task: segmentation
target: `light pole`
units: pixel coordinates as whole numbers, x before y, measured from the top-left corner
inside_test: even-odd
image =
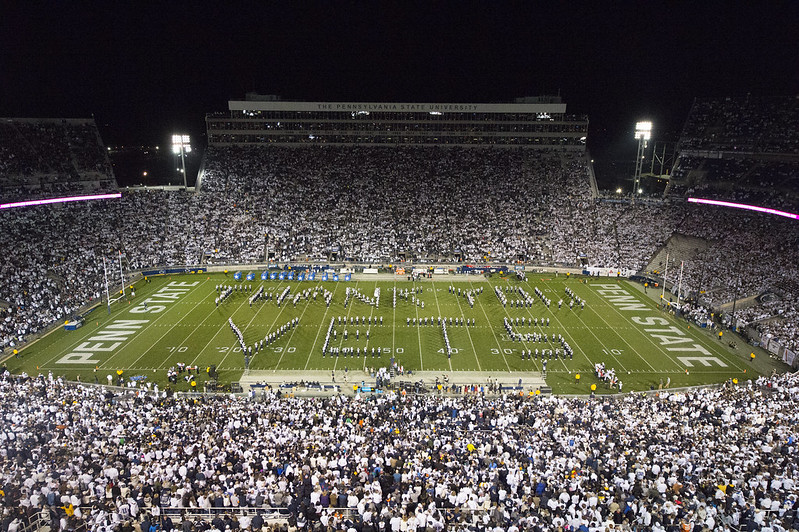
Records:
[[[642,121],[636,123],[635,132],[635,137],[638,141],[638,146],[634,178],[633,195],[632,201],[634,202],[636,194],[640,194],[641,192],[640,184],[643,160],[648,141],[651,137],[652,125],[652,121]]]
[[[190,139],[189,135],[175,134],[172,137],[172,145],[173,153],[180,155],[183,175],[184,189],[187,189],[187,181],[185,163],[185,153],[191,153]]]

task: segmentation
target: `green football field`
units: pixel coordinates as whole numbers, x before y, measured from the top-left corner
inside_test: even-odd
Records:
[[[601,393],[606,387],[593,376],[594,363],[603,362],[623,380],[624,391],[648,389],[670,378],[672,387],[750,378],[772,370],[775,362],[759,353],[752,362],[746,344],[733,349],[712,334],[666,314],[634,284],[614,279],[535,275],[518,282],[514,276],[441,276],[412,283],[405,278],[373,280],[362,276],[349,282],[289,281],[236,281],[224,273],[156,276],[136,284],[134,296],[112,304],[110,315],[104,305],[87,314],[84,326],[74,331],[56,330],[23,350],[20,357],[5,360],[11,372],[49,373],[93,383],[95,376],[104,383],[109,373],[166,384],[167,370],[179,363],[200,368],[198,384],[207,379],[206,367],[217,366],[220,382],[238,381],[244,370],[244,355],[228,319],[242,332],[244,343],[249,347],[274,333],[275,339],[251,356],[251,370],[337,370],[388,367],[392,358],[407,369],[447,373],[459,371],[509,372],[542,370],[542,351],[559,349],[561,356],[547,360],[547,384],[560,393],[587,393],[593,383]],[[251,291],[235,291],[217,306],[218,285],[251,286]],[[446,320],[451,349],[448,356],[439,317]],[[512,330],[524,339],[513,341],[503,323],[504,317],[512,321]],[[261,287],[271,297],[250,303],[250,296]],[[520,288],[533,298],[532,306],[513,304],[521,299]],[[573,358],[564,357],[559,335],[573,348]],[[323,356],[322,348],[332,319],[333,325],[328,352]],[[535,292],[537,287],[552,302],[548,308]],[[280,307],[275,300],[288,287],[290,291]],[[186,390],[190,386],[181,378],[173,388]],[[522,351],[534,353],[537,348],[539,356],[522,359]],[[504,307],[495,291],[496,286],[508,301]],[[586,301],[583,309],[578,301],[570,308],[571,296]],[[380,292],[379,305],[370,304],[378,288]],[[474,295],[473,308],[465,295],[468,290]],[[356,291],[345,304],[347,287]],[[333,295],[329,307],[325,301],[326,291]],[[546,340],[526,340],[546,334]],[[330,348],[339,348],[338,356],[333,355]],[[296,318],[296,327],[287,326]]]

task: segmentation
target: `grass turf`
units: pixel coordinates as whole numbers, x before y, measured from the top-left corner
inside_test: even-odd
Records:
[[[242,332],[246,345],[251,345],[296,317],[300,322],[251,358],[251,370],[339,370],[386,367],[392,357],[407,369],[446,373],[458,371],[509,372],[542,370],[542,359],[522,360],[521,351],[561,348],[551,337],[562,335],[574,350],[573,359],[548,360],[547,383],[557,393],[588,393],[593,383],[602,394],[607,388],[592,375],[597,361],[615,369],[626,391],[649,389],[670,378],[672,387],[720,382],[730,378],[749,379],[781,366],[758,350],[757,360],[749,360],[750,348],[744,345],[734,350],[712,334],[658,310],[656,303],[636,286],[624,280],[541,275],[534,275],[521,282],[510,276],[454,278],[446,275],[423,281],[358,279],[350,282],[268,281],[238,282],[224,274],[162,275],[136,285],[136,295],[111,305],[110,315],[103,305],[86,316],[85,326],[73,331],[57,330],[5,361],[12,372],[49,373],[89,382],[122,372],[123,378],[140,377],[164,385],[167,369],[180,362],[200,369],[199,384],[207,378],[205,368],[216,364],[220,382],[238,381],[244,369],[244,357],[228,322],[230,317]],[[261,286],[274,297],[248,305],[251,292],[235,292],[217,307],[214,302],[219,284]],[[331,318],[335,320],[336,337],[331,339],[330,346],[362,349],[360,357],[322,357],[322,347]],[[503,326],[503,317],[525,319],[525,325],[514,326],[517,332],[548,334],[550,342],[511,341]],[[504,307],[494,292],[495,285],[511,300],[521,299],[515,289],[522,287],[535,301],[531,307]],[[447,357],[441,325],[432,324],[438,317],[474,320],[474,326],[447,325],[453,356]],[[378,309],[353,297],[344,307],[346,287],[354,288],[371,298],[379,286],[381,293]],[[319,295],[293,304],[292,299],[297,292],[319,287]],[[566,288],[587,302],[585,308],[569,308]],[[481,289],[473,308],[458,291]],[[549,309],[533,292],[537,286],[552,302]],[[292,290],[279,308],[274,300],[287,286]],[[408,298],[398,297],[396,307],[392,305],[394,289],[410,292]],[[334,293],[331,305],[326,307],[321,288]],[[189,385],[181,379],[175,388],[188,389]],[[539,325],[530,325],[528,318],[538,318]],[[541,318],[549,318],[549,326],[540,324]],[[417,324],[426,317],[429,324]]]

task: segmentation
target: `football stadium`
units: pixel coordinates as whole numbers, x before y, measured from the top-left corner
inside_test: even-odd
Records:
[[[0,532],[799,532],[799,83],[796,2],[603,4],[595,2],[5,2],[0,19]]]
[[[106,146],[93,119],[3,119],[0,123],[3,261],[0,290],[0,340],[3,350],[3,500],[7,530],[171,530],[671,530],[690,522],[693,530],[788,530],[796,527],[797,338],[799,167],[795,154],[799,108],[796,98],[695,99],[663,187],[630,195],[599,189],[586,147],[588,117],[568,114],[561,97],[524,98],[508,103],[296,102],[250,95],[206,116],[207,141],[195,187],[118,187]],[[635,140],[644,151],[650,125],[640,124]],[[178,134],[174,152],[183,156],[192,141]]]

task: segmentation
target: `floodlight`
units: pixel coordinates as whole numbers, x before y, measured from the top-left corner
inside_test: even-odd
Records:
[[[189,135],[174,134],[176,135],[172,135],[172,142],[173,146],[188,148],[190,147],[190,139]]]
[[[172,150],[176,155],[179,154],[181,158],[182,171],[184,183],[184,188],[187,188],[185,166],[185,154],[191,152],[190,139],[189,135],[183,134],[172,134]]]
[[[636,123],[635,134],[635,138],[638,139],[649,140],[651,137],[652,125],[652,121],[642,121]]]

